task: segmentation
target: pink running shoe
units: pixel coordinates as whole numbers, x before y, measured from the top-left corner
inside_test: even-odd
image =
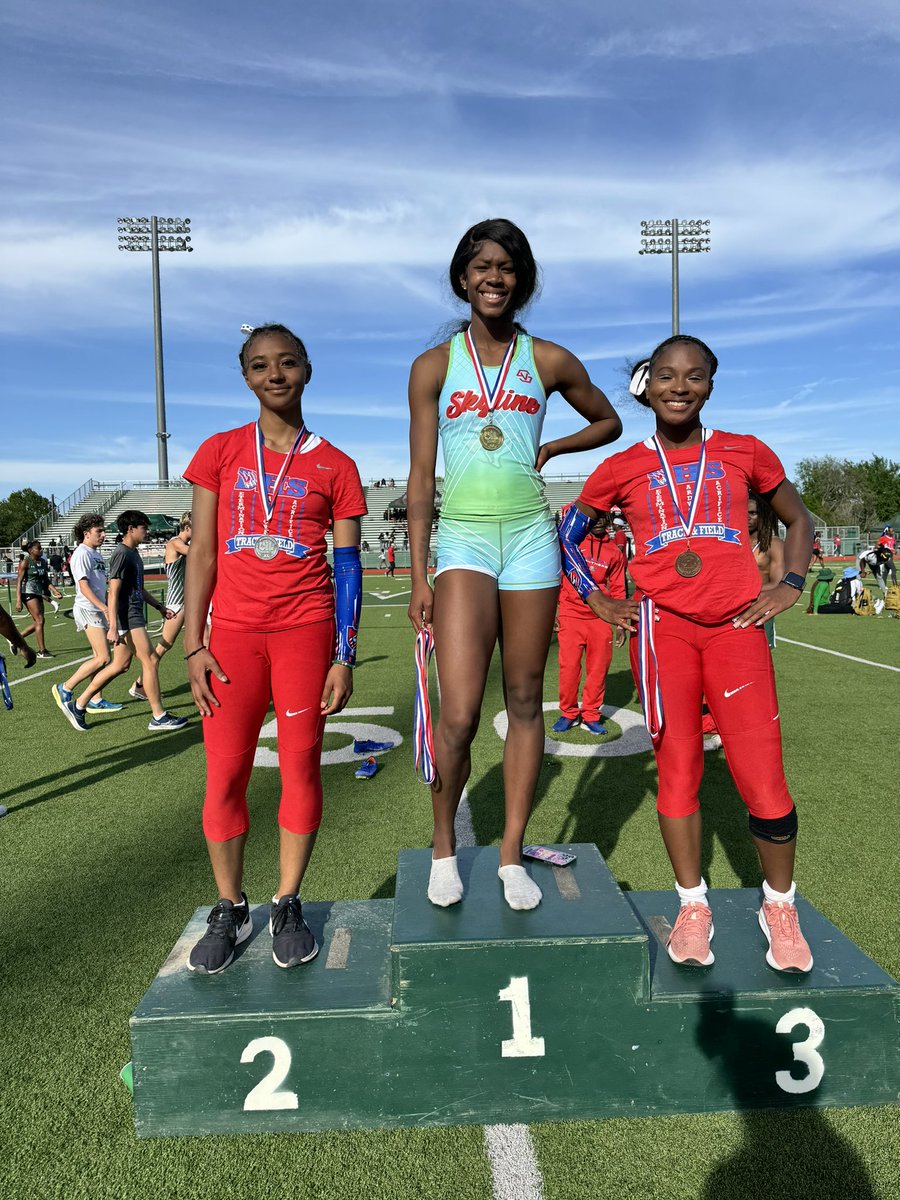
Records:
[[[666,944],[669,956],[675,963],[709,967],[714,961],[714,955],[710,947],[710,942],[714,934],[711,909],[706,905],[698,902],[691,902],[681,906],[678,916]]]
[[[773,968],[781,971],[803,973],[807,972],[813,967],[813,958],[809,947],[800,929],[798,912],[795,905],[783,902],[772,902],[764,901],[758,915],[759,924],[769,944],[766,954],[766,961]]]

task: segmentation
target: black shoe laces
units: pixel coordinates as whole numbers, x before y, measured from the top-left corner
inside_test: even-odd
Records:
[[[233,906],[229,908],[221,904],[217,904],[212,910],[207,920],[209,928],[207,936],[236,937],[237,929],[243,919],[243,906]]]
[[[291,896],[285,903],[278,906],[272,922],[272,936],[279,934],[287,928],[289,932],[302,930],[305,925],[300,901],[297,896]]]

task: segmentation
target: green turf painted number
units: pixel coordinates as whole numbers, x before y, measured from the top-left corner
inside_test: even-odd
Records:
[[[811,1008],[799,1007],[786,1012],[776,1024],[776,1033],[789,1034],[797,1025],[805,1025],[808,1029],[808,1037],[804,1040],[793,1044],[794,1060],[807,1066],[807,1074],[798,1080],[789,1071],[781,1070],[775,1073],[775,1078],[779,1087],[787,1093],[800,1094],[815,1090],[823,1078],[825,1067],[824,1061],[818,1052],[818,1048],[824,1040],[825,1032],[823,1021]]]
[[[528,977],[511,977],[509,986],[499,992],[499,1001],[511,1003],[513,1037],[502,1042],[501,1051],[502,1057],[541,1057],[545,1055],[545,1043],[543,1038],[533,1037],[531,1031],[531,1015]]]
[[[253,1062],[258,1055],[265,1052],[272,1054],[273,1062],[271,1070],[246,1096],[243,1107],[245,1111],[295,1110],[299,1106],[296,1091],[278,1091],[287,1076],[291,1065],[291,1055],[289,1047],[282,1039],[272,1036],[253,1039],[243,1050],[240,1061],[245,1064]]]

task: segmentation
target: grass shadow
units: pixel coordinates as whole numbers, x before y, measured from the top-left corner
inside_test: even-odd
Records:
[[[792,1043],[762,1020],[735,1012],[734,994],[703,1000],[696,1041],[704,1054],[718,1066],[742,1119],[744,1140],[740,1147],[712,1170],[705,1182],[700,1200],[785,1200],[876,1200],[876,1192],[861,1158],[845,1138],[838,1134],[818,1108],[809,1107],[809,1094],[780,1093],[776,1112],[759,1107],[771,1098],[771,1081],[776,1071],[790,1071],[793,1058]]]

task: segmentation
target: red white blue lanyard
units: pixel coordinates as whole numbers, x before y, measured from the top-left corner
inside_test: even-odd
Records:
[[[291,449],[287,454],[274,482],[271,501],[269,500],[263,458],[263,434],[258,421],[256,427],[257,488],[264,511],[266,533],[274,513],[274,508],[293,458],[308,436],[308,431],[303,423],[299,429]]]
[[[638,686],[647,730],[654,742],[658,740],[664,723],[664,717],[655,644],[656,605],[650,597],[644,596],[640,603],[638,633]]]
[[[706,441],[712,430],[703,429],[701,448],[695,487],[687,517],[684,516],[679,505],[674,475],[665,451],[655,433],[652,440],[656,450],[663,476],[672,500],[674,512],[687,538],[689,538],[695,523],[701,497],[704,489],[707,455]]]
[[[415,643],[415,693],[413,735],[416,773],[426,785],[433,783],[436,775],[432,720],[429,695],[429,665],[434,652],[434,640],[432,630],[425,625],[417,635]]]
[[[505,352],[497,378],[492,389],[488,384],[470,327],[465,330],[465,342],[478,380],[482,395],[487,407],[488,414],[492,414],[498,404],[503,392],[505,381],[515,354],[518,335],[514,334]]]

